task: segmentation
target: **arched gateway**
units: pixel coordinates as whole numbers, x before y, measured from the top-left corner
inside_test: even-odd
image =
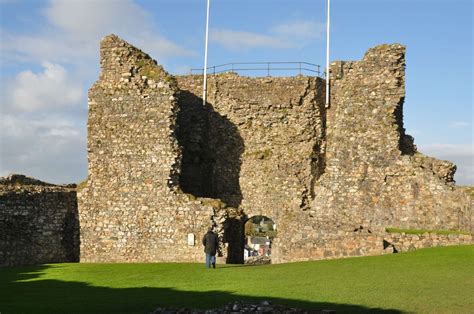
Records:
[[[276,225],[273,220],[265,216],[257,215],[248,219],[244,226],[244,263],[252,263],[256,262],[261,263],[270,263],[272,252],[272,244],[275,237],[277,236]]]

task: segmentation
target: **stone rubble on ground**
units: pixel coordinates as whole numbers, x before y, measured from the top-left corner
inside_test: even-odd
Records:
[[[260,265],[271,264],[271,257],[269,256],[252,256],[245,260],[245,264],[252,265]]]
[[[336,313],[336,311],[327,309],[319,310],[313,310],[301,309],[279,305],[275,305],[268,301],[253,302],[237,301],[233,301],[220,308],[209,310],[196,310],[185,308],[177,309],[160,307],[154,310],[151,314],[215,314],[250,313],[268,314],[272,313],[279,314],[329,314]]]

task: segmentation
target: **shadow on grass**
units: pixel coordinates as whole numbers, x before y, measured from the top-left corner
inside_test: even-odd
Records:
[[[125,288],[115,288],[92,286],[86,283],[44,279],[30,280],[41,277],[43,271],[52,266],[44,265],[16,268],[0,268],[0,313],[4,314],[9,313],[148,313],[158,307],[164,307],[202,309],[209,309],[221,307],[230,302],[239,300],[258,302],[266,300],[274,304],[286,305],[301,308],[315,310],[334,310],[338,313],[403,313],[399,310],[371,308],[355,305],[305,301],[292,299],[265,297],[252,297],[230,293],[225,291],[211,291],[201,292],[176,290],[172,288],[141,287]]]

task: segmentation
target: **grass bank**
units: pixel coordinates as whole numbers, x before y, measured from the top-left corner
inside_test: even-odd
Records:
[[[457,230],[440,230],[418,229],[409,229],[391,228],[387,228],[384,230],[388,233],[400,233],[418,235],[429,234],[429,233],[433,234],[442,235],[470,235],[470,232]]]
[[[472,313],[474,309],[474,246],[435,248],[382,256],[260,266],[221,265],[216,269],[204,269],[203,264],[60,264],[26,267],[0,268],[0,310],[2,314],[11,313],[146,313],[159,306],[183,306],[191,308],[213,308],[234,300],[267,300],[277,303],[316,309],[335,309],[339,313],[365,313],[369,312],[386,313],[416,312],[421,313]]]

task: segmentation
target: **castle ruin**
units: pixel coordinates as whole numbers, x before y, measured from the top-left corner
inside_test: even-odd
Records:
[[[329,109],[324,106],[325,80],[318,77],[245,77],[229,73],[208,76],[208,102],[204,105],[201,97],[203,78],[197,75],[171,76],[148,55],[114,35],[102,39],[100,51],[101,74],[89,93],[88,146],[89,177],[85,188],[78,192],[78,212],[80,228],[80,260],[84,262],[195,262],[204,259],[200,239],[210,226],[220,235],[222,260],[231,263],[243,263],[244,223],[257,214],[274,220],[278,234],[272,244],[272,259],[274,263],[377,254],[438,245],[472,243],[472,198],[454,184],[455,165],[422,155],[417,150],[412,137],[406,134],[403,125],[403,106],[405,94],[405,47],[399,44],[383,45],[369,49],[361,61],[331,63],[331,100]],[[426,234],[422,236],[386,233],[388,228],[462,231],[457,235]]]

